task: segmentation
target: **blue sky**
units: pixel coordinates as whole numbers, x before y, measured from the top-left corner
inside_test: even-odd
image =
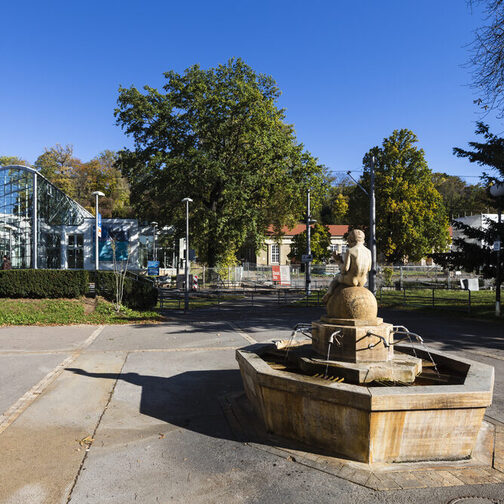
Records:
[[[258,72],[273,75],[283,93],[279,104],[286,108],[287,120],[295,125],[298,140],[332,171],[360,170],[363,153],[400,127],[415,131],[432,170],[467,176],[478,176],[481,169],[451,155],[453,146],[464,147],[474,137],[475,121],[481,118],[472,100],[478,96],[469,86],[471,74],[464,66],[475,28],[482,24],[482,14],[462,0],[387,0],[267,1],[263,0],[159,1],[23,1],[2,3],[1,12],[3,20],[0,41],[0,155],[17,155],[33,162],[49,145],[73,143],[76,156],[86,161],[105,149],[117,150],[131,144],[116,124],[113,115],[119,86],[163,86],[163,72],[173,69],[180,72],[196,62],[207,68],[227,61],[231,57],[241,57]],[[503,132],[502,122],[488,119],[497,134]]]

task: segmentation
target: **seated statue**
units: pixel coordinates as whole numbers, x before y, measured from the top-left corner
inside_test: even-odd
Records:
[[[352,230],[347,237],[348,247],[343,261],[340,262],[340,274],[335,277],[332,281],[327,292],[322,300],[326,305],[338,286],[343,285],[357,287],[363,287],[367,280],[367,276],[372,264],[371,252],[364,244],[365,236],[363,231],[359,230]]]

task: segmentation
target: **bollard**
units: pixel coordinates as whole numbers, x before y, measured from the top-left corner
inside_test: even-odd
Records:
[[[432,307],[435,307],[435,290],[433,287],[432,292]]]

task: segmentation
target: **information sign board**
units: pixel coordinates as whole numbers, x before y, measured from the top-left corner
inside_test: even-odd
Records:
[[[284,266],[280,266],[280,284],[284,286],[290,286],[291,284],[290,271],[290,266],[286,265],[282,265]]]
[[[279,265],[273,265],[272,268],[272,279],[274,283],[279,283],[281,282],[280,267]]]
[[[159,261],[148,261],[147,266],[147,272],[148,276],[158,276],[159,274]]]

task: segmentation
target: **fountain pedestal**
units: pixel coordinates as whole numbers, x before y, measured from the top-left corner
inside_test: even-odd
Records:
[[[329,366],[340,376],[355,383],[367,383],[377,380],[406,382],[411,384],[422,370],[421,360],[413,356],[405,356],[395,357],[394,350],[393,326],[377,316],[377,305],[375,296],[366,288],[341,285],[335,291],[327,303],[327,315],[312,324],[312,348],[321,358],[330,361]],[[308,372],[317,369],[317,359],[303,359],[303,366]]]
[[[383,340],[389,345],[393,344],[392,324],[383,323],[381,318],[375,318],[370,320],[354,319],[344,319],[332,317],[322,317],[320,320],[312,323],[312,346],[314,351],[325,359],[349,362],[373,362],[390,360],[393,355],[393,347],[384,345]]]

